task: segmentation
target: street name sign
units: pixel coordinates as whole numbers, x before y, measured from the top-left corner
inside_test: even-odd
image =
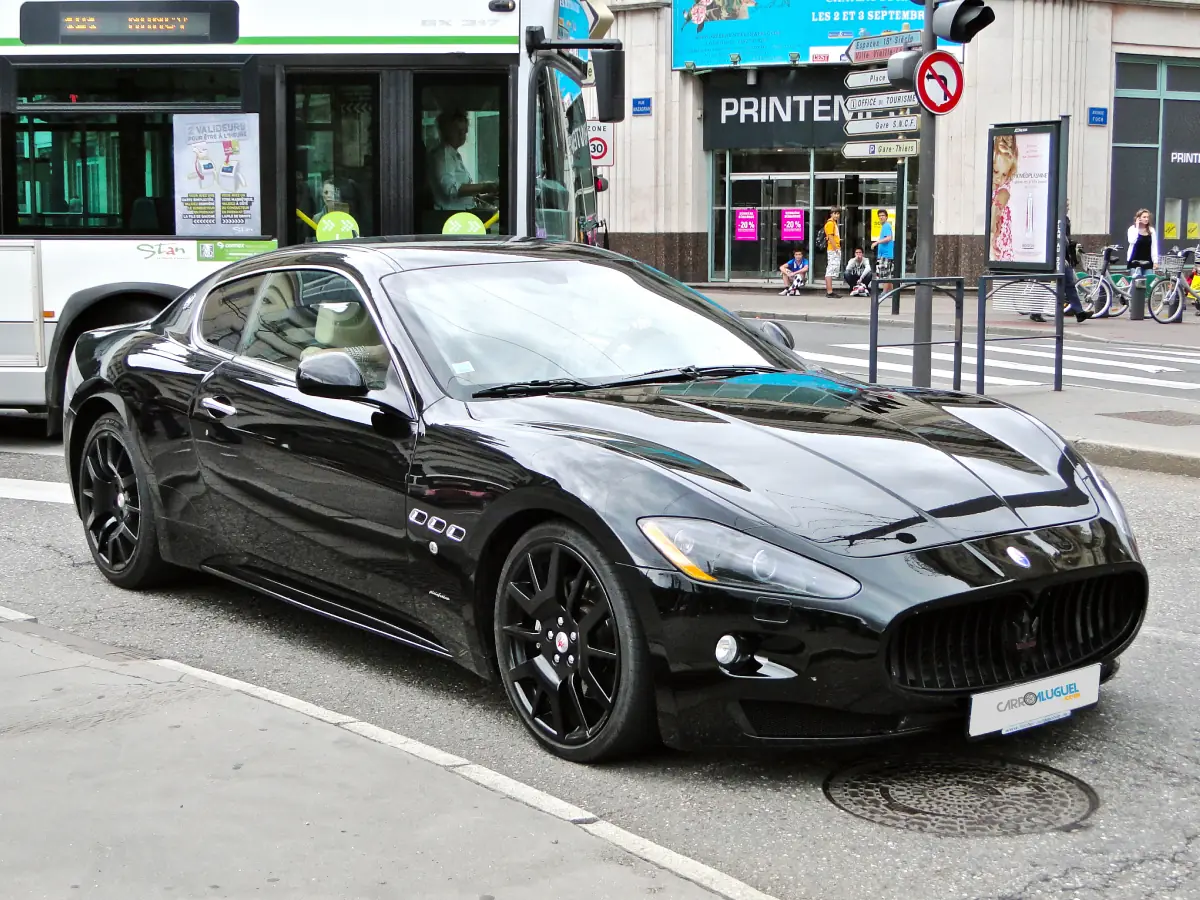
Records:
[[[845,134],[852,136],[859,135],[870,135],[901,132],[912,132],[919,131],[920,123],[920,117],[916,115],[903,115],[872,118],[854,119],[846,120],[843,125]]]
[[[891,83],[885,68],[867,70],[851,71],[846,76],[844,82],[847,89],[878,88],[888,87]]]
[[[842,148],[842,155],[849,159],[880,158],[896,158],[916,156],[919,152],[920,139],[902,140],[871,142],[852,142],[844,144]]]
[[[918,103],[916,92],[900,91],[894,91],[878,94],[854,95],[845,100],[845,109],[850,112],[862,112],[916,107]]]
[[[879,36],[856,38],[849,44],[846,54],[852,64],[886,61],[893,54],[907,50],[920,48],[922,43],[922,31],[908,31]]]

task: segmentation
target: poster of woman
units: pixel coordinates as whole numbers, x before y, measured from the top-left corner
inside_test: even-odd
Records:
[[[1032,128],[991,129],[989,146],[990,170],[988,238],[988,261],[992,268],[1038,269],[1053,268],[1052,240],[1054,231],[1054,212],[1051,204],[1055,155],[1052,129]]]

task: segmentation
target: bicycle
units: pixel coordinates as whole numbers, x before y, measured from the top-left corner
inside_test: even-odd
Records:
[[[1160,264],[1156,271],[1159,276],[1148,297],[1147,304],[1151,316],[1159,323],[1176,323],[1182,320],[1187,301],[1191,300],[1197,315],[1200,315],[1200,293],[1192,289],[1185,273],[1190,255],[1191,269],[1194,274],[1198,246],[1180,252],[1177,246],[1171,252],[1160,257]]]
[[[1076,286],[1082,307],[1096,318],[1121,316],[1126,312],[1132,299],[1133,279],[1128,279],[1119,284],[1111,275],[1111,263],[1115,252],[1121,249],[1121,245],[1109,245],[1100,253],[1083,253],[1083,263],[1087,276],[1078,280]]]

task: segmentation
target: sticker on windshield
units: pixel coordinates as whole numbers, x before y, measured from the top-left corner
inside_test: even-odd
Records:
[[[471,373],[474,371],[473,365],[469,361],[465,361],[451,364],[451,369],[455,375],[463,375]]]

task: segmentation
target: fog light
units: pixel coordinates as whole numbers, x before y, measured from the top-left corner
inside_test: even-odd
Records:
[[[715,653],[716,662],[724,666],[728,666],[737,660],[741,654],[739,645],[737,639],[732,635],[727,634],[721,637],[716,644]]]

